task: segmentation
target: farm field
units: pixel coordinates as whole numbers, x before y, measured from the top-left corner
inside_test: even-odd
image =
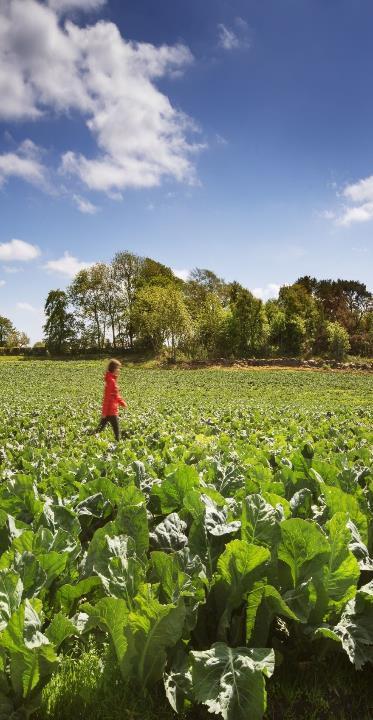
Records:
[[[222,717],[227,720],[366,718],[373,717],[373,689],[369,674],[373,660],[373,436],[372,375],[359,373],[279,370],[179,370],[123,369],[119,384],[129,406],[121,421],[123,439],[116,445],[108,428],[100,437],[87,435],[99,418],[105,362],[97,361],[15,361],[0,362],[0,720],[89,718],[93,720],[148,719],[170,720],[176,713],[189,718]]]

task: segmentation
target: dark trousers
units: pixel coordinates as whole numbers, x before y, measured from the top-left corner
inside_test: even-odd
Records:
[[[120,438],[119,418],[115,415],[108,416],[102,417],[100,422],[98,426],[94,432],[101,432],[105,428],[108,423],[110,424],[113,430],[117,442]]]

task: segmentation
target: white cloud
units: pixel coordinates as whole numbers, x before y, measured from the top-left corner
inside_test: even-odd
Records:
[[[0,287],[3,287],[6,283],[6,281],[4,280],[0,280]]]
[[[274,283],[270,283],[263,287],[259,287],[252,290],[253,295],[261,300],[266,301],[269,299],[278,297],[279,292],[281,285]]]
[[[356,246],[353,246],[351,249],[352,251],[360,254],[364,254],[368,252],[369,252],[369,248],[364,246],[360,247]]]
[[[224,24],[218,24],[219,39],[219,43],[222,48],[226,50],[231,50],[239,47],[239,39],[235,33],[231,30],[227,28]]]
[[[17,177],[37,186],[47,189],[46,169],[40,159],[41,153],[41,149],[28,139],[21,143],[16,151],[0,154],[0,187],[11,177]]]
[[[51,9],[60,14],[63,14],[74,10],[87,11],[87,12],[97,10],[106,4],[106,0],[48,0],[48,4]]]
[[[184,280],[182,281],[187,281],[189,277],[190,273],[190,270],[186,269],[179,269],[171,268],[174,275],[180,279]]]
[[[26,302],[17,302],[17,307],[18,309],[33,313],[41,313],[42,311],[41,309],[33,306],[30,303]]]
[[[218,133],[215,136],[215,140],[217,145],[221,146],[225,146],[228,145],[228,142],[226,138]]]
[[[60,172],[74,176],[90,189],[112,193],[128,188],[140,188],[160,185],[164,177],[192,184],[195,180],[194,153],[203,147],[189,140],[196,128],[191,120],[172,105],[168,97],[157,88],[156,83],[159,79],[179,73],[194,61],[190,50],[183,45],[157,47],[149,43],[137,43],[125,40],[114,23],[102,21],[84,28],[68,20],[61,25],[56,9],[94,9],[103,4],[97,0],[49,0],[49,7],[37,0],[0,0],[0,118],[5,119],[37,119],[48,114],[78,112],[96,141],[98,149],[96,156],[90,157],[68,150],[63,154]],[[35,171],[11,157],[11,167],[36,182]]]
[[[316,215],[321,218],[327,220],[331,220],[335,219],[336,215],[335,212],[327,209],[324,210],[316,212]]]
[[[34,259],[40,255],[40,249],[36,246],[19,239],[13,239],[6,243],[0,243],[0,261],[23,261],[27,262]]]
[[[346,187],[343,192],[343,195],[350,200],[356,203],[373,202],[373,176],[370,176]]]
[[[218,24],[218,38],[220,47],[228,51],[240,49],[246,49],[250,47],[249,27],[246,21],[240,17],[236,17],[234,21],[234,30],[232,27],[228,27],[222,23]]]
[[[2,268],[4,272],[8,273],[9,274],[15,274],[23,271],[23,268],[12,266],[4,265]]]
[[[95,214],[98,212],[99,208],[88,200],[78,195],[73,194],[73,199],[79,211],[84,214]]]
[[[341,193],[336,194],[345,198],[349,204],[344,205],[339,214],[331,214],[330,220],[334,218],[336,225],[343,227],[348,227],[353,224],[358,223],[364,223],[373,220],[373,176],[369,176],[345,187]]]
[[[337,218],[336,223],[337,225],[346,227],[351,225],[355,223],[363,223],[373,219],[373,202],[372,202],[353,207],[346,208],[341,216]]]
[[[51,260],[46,263],[44,267],[48,270],[54,272],[59,273],[68,277],[73,277],[81,270],[89,267],[92,263],[83,262],[78,260],[75,256],[72,256],[67,250],[62,257],[56,260]]]

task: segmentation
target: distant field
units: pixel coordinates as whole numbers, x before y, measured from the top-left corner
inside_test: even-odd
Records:
[[[285,370],[165,370],[124,368],[119,382],[129,410],[122,414],[123,439],[116,447],[109,429],[95,438],[87,435],[100,416],[104,363],[100,361],[28,361],[7,359],[0,367],[0,647],[0,718],[19,720],[35,709],[38,718],[109,720],[140,717],[164,719],[174,717],[171,705],[194,720],[211,708],[221,717],[236,720],[313,718],[319,720],[369,718],[373,702],[369,673],[373,656],[373,463],[373,377],[362,373]],[[330,672],[328,685],[322,685],[326,671]]]

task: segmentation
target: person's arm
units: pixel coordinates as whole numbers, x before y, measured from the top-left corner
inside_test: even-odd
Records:
[[[127,408],[127,404],[125,400],[121,397],[117,383],[114,381],[115,394],[114,396],[118,402],[122,407]]]

